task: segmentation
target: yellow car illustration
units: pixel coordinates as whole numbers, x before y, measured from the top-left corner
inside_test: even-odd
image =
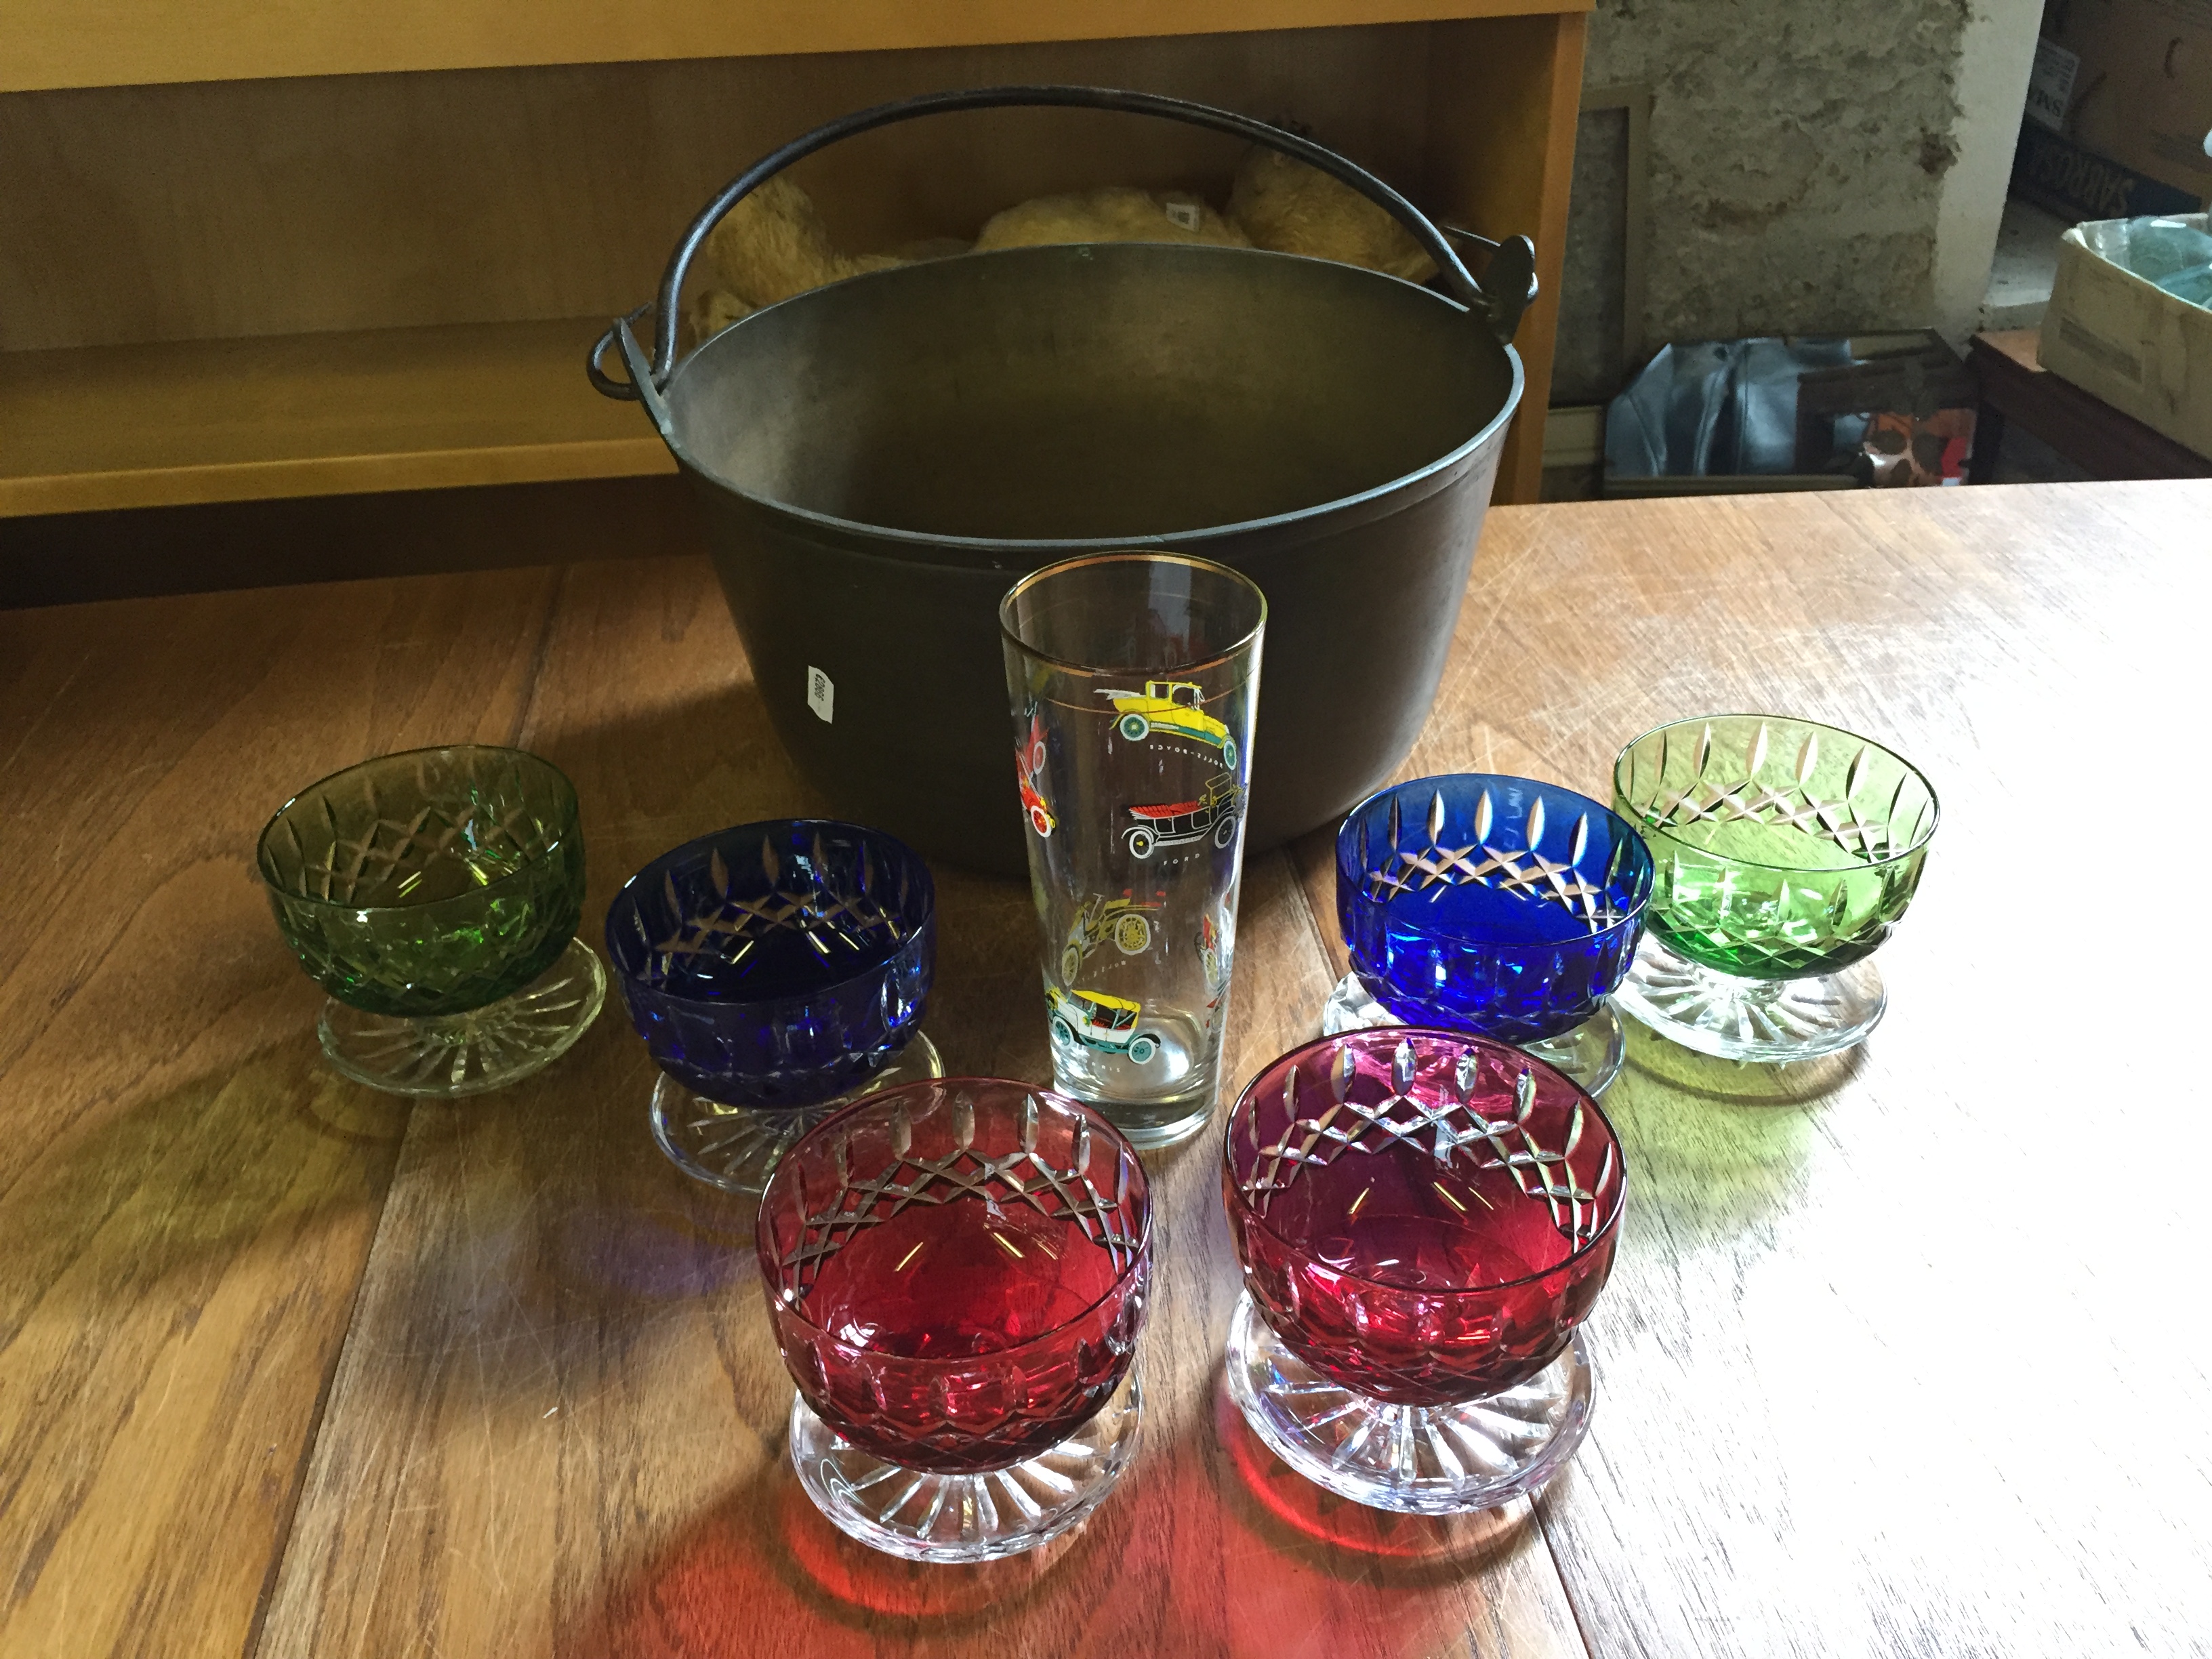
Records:
[[[1119,717],[1116,726],[1123,738],[1132,743],[1144,741],[1155,728],[1174,735],[1191,738],[1221,750],[1225,765],[1233,769],[1237,763],[1237,744],[1224,723],[1203,712],[1203,689],[1194,683],[1151,681],[1141,694],[1123,690],[1102,690],[1099,695],[1110,698]]]
[[[1148,1064],[1157,1056],[1162,1045],[1158,1034],[1137,1029],[1142,1012],[1141,1002],[1097,992],[1079,991],[1064,993],[1048,986],[1048,997],[1053,1033],[1063,1044],[1081,1046],[1109,1053],[1121,1053],[1138,1065]]]
[[[1109,900],[1100,896],[1087,900],[1075,913],[1061,960],[1062,978],[1072,982],[1079,974],[1082,963],[1100,945],[1110,940],[1123,955],[1141,955],[1152,943],[1152,923],[1146,913],[1161,908],[1158,903],[1139,904],[1127,891],[1121,897]]]

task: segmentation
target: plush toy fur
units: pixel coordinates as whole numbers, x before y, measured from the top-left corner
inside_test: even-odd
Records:
[[[737,204],[710,233],[694,266],[700,286],[689,315],[696,337],[702,338],[755,310],[817,287],[866,271],[905,263],[891,255],[848,256],[837,252],[807,192],[786,174],[768,180]]]
[[[1255,146],[1239,167],[1227,216],[1193,193],[1113,187],[1035,198],[994,215],[973,244],[975,251],[1068,243],[1143,241],[1257,247],[1361,265],[1419,283],[1435,273],[1433,262],[1385,210],[1316,169],[1271,149]],[[702,339],[764,306],[862,272],[966,252],[966,245],[945,238],[910,246],[896,254],[848,256],[837,251],[806,191],[787,176],[777,176],[747,196],[710,234],[694,267],[699,285],[686,316],[694,338]]]
[[[1246,234],[1195,195],[1179,191],[1159,193],[1119,186],[1036,198],[999,213],[986,223],[975,241],[975,251],[1059,244],[1140,241],[1249,246]]]
[[[1406,228],[1381,207],[1326,174],[1278,151],[1256,146],[1248,153],[1237,174],[1229,213],[1257,247],[1360,265],[1419,283],[1436,275],[1436,265]]]

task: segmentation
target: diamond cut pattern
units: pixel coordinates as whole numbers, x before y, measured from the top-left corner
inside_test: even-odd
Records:
[[[1569,1079],[1500,1042],[1430,1030],[1371,1029],[1328,1038],[1279,1059],[1249,1086],[1233,1110],[1225,1154],[1230,1223],[1249,1294],[1289,1349],[1341,1390],[1392,1406],[1425,1408],[1476,1400],[1526,1382],[1555,1358],[1602,1288],[1613,1256],[1627,1183],[1620,1150],[1602,1113]]]
[[[1649,829],[1674,830],[1701,823],[1755,822],[1815,836],[1863,860],[1875,863],[1917,840],[1922,817],[1916,814],[1911,831],[1899,840],[1898,821],[1912,774],[1908,770],[1900,777],[1887,809],[1869,820],[1855,804],[1875,754],[1873,745],[1862,743],[1848,769],[1843,799],[1824,801],[1812,792],[1809,782],[1818,764],[1820,737],[1816,730],[1803,738],[1788,785],[1761,784],[1757,779],[1769,759],[1771,729],[1763,720],[1747,741],[1741,765],[1729,767],[1722,775],[1736,781],[1716,783],[1707,777],[1716,746],[1711,724],[1705,724],[1698,740],[1692,781],[1686,789],[1666,787],[1674,734],[1671,730],[1662,734],[1658,792],[1638,811]]]
[[[731,827],[665,853],[627,882],[607,912],[606,941],[633,1023],[663,1070],[705,1098],[725,1104],[784,1109],[816,1105],[863,1084],[906,1047],[922,1014],[934,971],[934,890],[926,866],[896,838],[856,825],[798,819]]]
[[[331,802],[326,796],[318,802],[325,830],[311,853],[291,819],[284,825],[313,896],[340,903],[385,904],[405,902],[437,866],[458,862],[478,887],[502,878],[546,848],[548,838],[523,805],[471,801],[452,805],[435,802],[422,805],[407,818],[376,816],[363,834],[349,837],[341,832]],[[371,811],[381,811],[373,785],[366,793]]]
[[[1685,956],[1723,973],[1771,980],[1837,973],[1878,948],[1903,915],[1917,888],[1936,811],[1934,793],[1911,765],[1871,742],[1809,723],[1755,716],[1716,716],[1649,732],[1625,750],[1616,767],[1617,806],[1650,836],[1661,872],[1650,915],[1652,933]],[[1850,756],[1839,772],[1833,757]]]
[[[265,830],[257,857],[279,926],[307,972],[344,1005],[372,1013],[407,1018],[459,1013],[499,1000],[536,979],[559,957],[580,920],[584,855],[573,791],[552,766],[520,750],[465,746],[404,753],[366,763],[304,790]]]
[[[1455,848],[1443,844],[1444,806],[1441,791],[1433,794],[1428,817],[1426,850],[1409,850],[1399,846],[1402,833],[1397,801],[1392,801],[1389,833],[1393,850],[1380,867],[1372,866],[1363,830],[1358,854],[1370,896],[1381,902],[1407,894],[1473,884],[1556,903],[1582,921],[1593,935],[1603,933],[1625,919],[1608,892],[1616,872],[1609,869],[1602,881],[1593,884],[1577,869],[1588,850],[1590,822],[1586,813],[1578,819],[1566,860],[1552,860],[1538,852],[1547,824],[1542,799],[1532,805],[1525,826],[1526,848],[1505,849],[1489,843],[1496,811],[1489,790],[1484,789],[1476,801],[1474,841]]]
[[[1148,1183],[1132,1149],[1103,1121],[1073,1101],[1004,1079],[916,1082],[873,1096],[811,1131],[784,1155],[763,1197],[757,1240],[770,1312],[787,1365],[810,1407],[842,1437],[916,1479],[921,1472],[982,1474],[1054,1451],[1105,1405],[1132,1365],[1148,1301],[1151,1259]],[[872,1331],[874,1309],[896,1324],[978,1313],[985,1327],[1012,1339],[1017,1327],[997,1322],[1030,1297],[1012,1282],[1001,1287],[1015,1299],[994,1314],[945,1304],[946,1285],[884,1259],[855,1274],[839,1253],[887,1222],[917,1250],[930,1237],[967,1237],[1033,1228],[1021,1207],[1052,1222],[1048,1255],[1094,1287],[1110,1262],[1110,1285],[1086,1307],[1005,1346],[988,1340],[976,1350],[907,1356]],[[835,1328],[818,1327],[807,1314],[807,1291],[819,1295],[836,1280]],[[1001,1270],[998,1255],[963,1272],[1036,1274],[1043,1264]],[[999,1237],[1013,1262],[1025,1255]],[[957,1205],[958,1212],[915,1208]]]
[[[1487,1149],[1488,1161],[1475,1152],[1476,1169],[1506,1170],[1522,1194],[1545,1202],[1561,1236],[1578,1246],[1595,1237],[1618,1173],[1614,1148],[1608,1139],[1597,1170],[1586,1186],[1577,1178],[1570,1164],[1583,1137],[1584,1106],[1577,1100],[1562,1146],[1555,1151],[1543,1147],[1528,1126],[1537,1091],[1532,1071],[1522,1066],[1514,1080],[1512,1115],[1490,1119],[1474,1106],[1482,1058],[1470,1048],[1458,1060],[1449,1092],[1427,1100],[1413,1091],[1416,1057],[1413,1042],[1406,1039],[1393,1052],[1390,1093],[1379,1103],[1365,1103],[1351,1097],[1350,1086],[1358,1074],[1356,1053],[1349,1047],[1338,1049],[1324,1076],[1328,1103],[1310,1115],[1305,1110],[1308,1081],[1294,1066],[1283,1085],[1287,1132],[1272,1146],[1257,1145],[1256,1113],[1243,1117],[1256,1157],[1240,1189],[1255,1212],[1265,1217],[1273,1197],[1291,1186],[1310,1167],[1326,1167],[1348,1153],[1373,1154],[1408,1144],[1448,1166],[1461,1147]]]
[[[678,957],[710,956],[732,966],[743,962],[761,939],[777,931],[795,931],[825,963],[842,952],[855,958],[877,956],[904,941],[908,931],[899,918],[908,903],[908,872],[902,865],[890,905],[878,902],[873,890],[880,878],[870,846],[860,842],[855,882],[849,893],[832,889],[821,878],[830,866],[819,832],[814,837],[811,863],[798,860],[788,873],[771,837],[763,836],[758,856],[769,890],[754,896],[737,890],[720,847],[709,855],[708,880],[714,902],[702,910],[685,905],[671,871],[664,876],[667,913],[680,919],[665,938],[647,940],[656,959],[652,974],[661,978],[676,969]]]
[[[939,1206],[978,1199],[996,1208],[1009,1203],[1024,1205],[1049,1218],[1073,1220],[1090,1241],[1107,1251],[1118,1273],[1135,1261],[1142,1240],[1128,1213],[1130,1165],[1116,1157],[1116,1191],[1108,1198],[1091,1180],[1092,1133],[1087,1121],[1077,1127],[1071,1166],[1059,1169],[1037,1151],[1041,1108],[1033,1095],[1024,1103],[1019,1148],[995,1158],[976,1151],[974,1104],[962,1097],[953,1103],[953,1151],[936,1158],[918,1158],[911,1152],[911,1119],[904,1104],[896,1107],[890,1126],[894,1159],[874,1175],[855,1177],[851,1169],[849,1136],[840,1134],[832,1152],[839,1187],[818,1208],[807,1205],[799,1240],[781,1259],[782,1291],[787,1302],[803,1298],[825,1262],[860,1231],[889,1220],[913,1205]]]

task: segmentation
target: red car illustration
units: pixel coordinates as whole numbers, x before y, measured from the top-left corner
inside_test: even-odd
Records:
[[[1056,820],[1036,784],[1043,773],[1047,750],[1040,716],[1033,712],[1028,737],[1018,748],[1017,761],[1018,780],[1024,811],[1030,823],[1040,838],[1048,838],[1056,826]]]

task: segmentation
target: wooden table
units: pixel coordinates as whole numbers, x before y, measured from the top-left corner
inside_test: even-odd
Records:
[[[1205,1141],[1154,1160],[1163,1212],[1144,1456],[1088,1528],[1042,1556],[975,1569],[915,1569],[849,1546],[811,1510],[782,1457],[787,1385],[754,1285],[747,1208],[678,1175],[646,1134],[649,1062],[616,1010],[541,1079],[465,1104],[406,1106],[340,1083],[315,1049],[316,994],[281,947],[247,862],[259,823],[293,787],[368,754],[443,739],[526,743],[568,769],[585,801],[595,908],[648,854],[718,824],[813,805],[775,744],[704,565],[673,559],[154,600],[0,616],[0,1653],[27,1656],[683,1655],[2044,1655],[2203,1653],[2212,1624],[2212,1350],[2203,1281],[2209,1116],[2201,1037],[2202,666],[2212,485],[2191,483],[1662,501],[1506,509],[1492,515],[1442,701],[1408,770],[1522,770],[1600,790],[1616,745],[1662,718],[1705,708],[1786,708],[1891,738],[1938,781],[1946,817],[1918,902],[1882,958],[1893,1011],[1861,1051],[1792,1072],[1711,1063],[1641,1034],[1608,1100],[1633,1170],[1620,1263],[1592,1322],[1601,1383],[1593,1437],[1538,1504],[1446,1523],[1393,1518],[1328,1500],[1272,1463],[1221,1402],[1218,1354],[1237,1287]],[[954,1069],[1047,1074],[1025,894],[948,872],[933,1033]],[[1237,1078],[1306,1034],[1338,966],[1320,848],[1250,864],[1231,1036]]]

